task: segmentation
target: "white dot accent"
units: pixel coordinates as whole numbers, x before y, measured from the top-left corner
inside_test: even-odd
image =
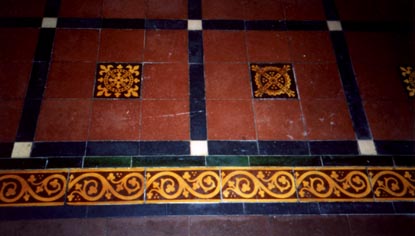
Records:
[[[341,22],[339,21],[327,21],[327,24],[329,31],[342,31],[342,29]]]
[[[360,154],[365,155],[377,155],[377,153],[375,145],[373,140],[358,140],[358,143]]]
[[[207,141],[190,141],[190,147],[191,155],[194,156],[204,156],[208,155],[208,146]]]
[[[188,20],[188,30],[202,30],[202,20]]]
[[[57,18],[51,17],[45,17],[42,19],[42,23],[41,27],[44,28],[56,28],[57,26]]]
[[[11,157],[14,158],[29,158],[30,156],[31,151],[32,147],[32,142],[15,142],[13,148],[12,154]]]

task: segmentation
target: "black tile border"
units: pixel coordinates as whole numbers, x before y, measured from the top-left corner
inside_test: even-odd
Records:
[[[46,169],[66,168],[82,168],[83,166],[83,157],[53,157],[47,159]]]
[[[190,153],[190,147],[189,142],[185,141],[164,141],[166,142],[160,141],[142,141],[144,142],[140,142],[140,155],[189,155]]]
[[[0,142],[0,157],[9,157],[11,156],[14,144],[15,143],[9,142]]]
[[[103,24],[103,20],[98,18],[58,18],[57,25],[58,28],[82,28],[86,29],[105,28]]]
[[[203,156],[135,156],[133,157],[132,158],[132,167],[205,167],[206,165],[205,157]]]
[[[59,156],[85,156],[86,142],[34,142],[32,146],[32,150],[31,155],[33,157],[38,157]]]
[[[22,159],[6,158],[0,158],[0,168],[3,170],[13,170],[38,169],[44,169],[46,168],[47,160],[46,158],[26,158]]]
[[[327,31],[328,29],[326,21],[287,21],[286,24],[287,30],[300,31]]]
[[[392,166],[394,165],[393,158],[392,156],[322,156],[322,162],[324,166]]]
[[[366,202],[368,203],[362,202],[339,202],[335,203],[319,202],[320,214],[392,214],[396,213],[392,202]]]
[[[257,155],[258,153],[257,141],[208,141],[208,147],[209,155]]]
[[[244,30],[245,28],[245,22],[242,20],[203,20],[202,25],[204,30]]]
[[[32,28],[36,28],[40,27],[42,22],[42,18],[38,17],[33,17],[17,18],[11,17],[5,18],[1,18],[0,16],[0,27],[2,28],[6,28],[10,27],[17,28],[21,27],[24,28],[28,27]]]
[[[413,141],[400,141],[380,140],[374,140],[375,144],[378,154],[391,155],[411,155],[415,154],[415,140]]]
[[[191,19],[202,19],[202,0],[188,0],[188,18]]]
[[[174,30],[172,29],[182,30],[187,29],[187,21],[185,20],[157,20],[147,19],[145,22],[145,28],[148,29],[167,29]]]
[[[259,153],[261,155],[307,155],[310,153],[309,148],[308,142],[304,141],[258,141]]]
[[[277,21],[269,20],[259,20],[255,21],[246,21],[245,24],[246,30],[268,30],[283,31],[287,30],[287,26],[286,21],[281,20]]]
[[[310,150],[310,154],[313,155],[358,155],[359,153],[358,149],[358,145],[356,141],[311,141],[309,142]]]
[[[124,155],[128,156],[139,155],[139,151],[140,143],[137,141],[120,141],[116,142],[106,141],[89,141],[88,143],[87,141],[86,152],[86,156],[113,156],[111,155],[117,156]]]

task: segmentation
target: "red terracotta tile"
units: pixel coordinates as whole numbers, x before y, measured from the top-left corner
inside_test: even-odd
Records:
[[[245,11],[243,1],[237,0],[225,0],[227,1],[219,0],[202,0],[202,13],[203,19],[244,19],[244,13]]]
[[[336,63],[330,63],[326,64],[298,64],[294,65],[294,69],[298,86],[299,93],[302,100],[316,99],[321,98],[344,98],[343,90]]]
[[[211,140],[252,140],[256,139],[254,123],[254,117],[251,100],[207,100],[206,104],[207,106],[207,114],[208,138]]]
[[[99,59],[102,63],[104,61],[113,62],[125,62],[142,61],[143,56],[144,38],[144,30],[125,30],[105,29],[101,31],[100,47],[99,52]]]
[[[373,101],[369,102],[365,102],[364,105],[366,113],[372,133],[374,139],[389,140],[411,140],[415,139],[415,113],[413,103],[406,101]]]
[[[91,104],[89,100],[81,100],[43,100],[41,110],[39,117],[35,138],[36,141],[83,141],[87,139],[89,122],[90,106]]]
[[[213,30],[209,31],[203,31],[204,37],[203,41],[204,45],[204,56],[206,62],[214,61],[218,61],[239,62],[244,62],[247,60],[246,55],[245,34],[241,31],[216,31]]]
[[[3,17],[38,17],[43,16],[44,11],[46,2],[46,0],[36,0],[38,1],[28,0],[17,1],[15,0],[2,0],[2,3],[3,7],[0,8],[0,16]]]
[[[61,3],[60,12],[59,10],[59,15],[63,17],[81,17],[86,18],[101,17],[102,13],[102,10],[103,0],[90,0],[86,1],[82,0],[62,0]]]
[[[187,140],[190,138],[189,115],[189,104],[188,100],[144,100],[142,103],[142,117],[141,140]]]
[[[247,31],[247,44],[249,61],[254,62],[286,62],[291,61],[289,43],[286,33],[281,32],[263,31]]]
[[[147,18],[152,19],[187,19],[187,0],[147,0],[146,4],[147,10],[146,9]]]
[[[103,14],[104,18],[139,18],[144,19],[145,17],[145,9],[146,1],[144,0],[133,0],[135,1],[127,0],[116,0],[118,1],[110,0],[103,0]]]
[[[305,133],[299,101],[275,100],[259,100],[254,102],[255,116],[255,121],[259,140],[301,140],[305,139]]]
[[[205,66],[205,73],[206,99],[250,99],[252,94],[249,76],[249,69],[248,65],[244,64],[207,63]]]
[[[144,58],[145,62],[188,62],[188,57],[187,44],[188,42],[187,31],[177,30],[165,30],[161,31],[153,30],[146,30],[146,38]]]
[[[179,98],[187,99],[189,92],[188,63],[174,63],[172,64],[145,64],[144,69],[143,90],[142,94],[144,99],[153,98],[170,98],[181,99]]]
[[[245,16],[246,19],[255,20],[280,20],[284,19],[284,13],[281,2],[280,0],[251,0],[244,2],[246,3]]]
[[[294,1],[290,0],[282,0],[282,4],[284,9],[286,19],[289,20],[325,20],[325,15],[323,6],[323,2],[320,0],[298,0]]]
[[[97,30],[85,30],[63,29],[57,29],[55,39],[53,54],[53,60],[60,61],[95,61],[97,57],[98,33],[100,32]]]
[[[15,139],[21,116],[21,112],[23,103],[21,100],[16,100],[12,101],[0,101],[0,131],[1,129],[0,136],[0,142],[13,142]]]
[[[31,66],[31,62],[19,63],[11,63],[5,62],[0,64],[0,85],[1,83],[0,90],[0,99],[9,99],[24,98],[26,91],[28,82],[30,78]]]
[[[32,61],[37,43],[38,39],[38,30],[29,28],[0,28],[0,61],[5,61],[9,62],[14,61],[21,61],[23,60],[28,61]]]
[[[338,100],[330,99],[332,100],[325,99],[327,100],[322,100],[302,101],[302,108],[305,119],[306,129],[309,140],[350,140],[355,138],[351,120],[347,106],[344,100]]]
[[[96,63],[76,62],[53,62],[51,65],[45,93],[45,98],[88,98],[92,97],[92,92]]]
[[[294,61],[299,62],[335,62],[335,58],[331,41],[328,32],[309,32],[299,31],[297,32],[288,32],[289,36],[292,55]]]
[[[89,140],[137,140],[139,136],[140,108],[140,101],[134,100],[95,100],[93,104],[89,137]]]

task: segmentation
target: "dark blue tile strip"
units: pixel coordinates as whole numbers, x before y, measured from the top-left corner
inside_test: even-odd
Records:
[[[36,127],[39,113],[40,112],[41,100],[26,100],[24,103],[23,109],[16,138],[16,141],[33,141]]]
[[[202,31],[189,31],[188,34],[188,39],[189,47],[188,45],[189,55],[189,63],[203,63],[203,36]]]
[[[394,207],[392,202],[370,202],[366,203],[362,202],[345,202],[329,203],[323,202],[325,203],[319,203],[320,209],[320,214],[391,214],[395,213]]]
[[[243,203],[225,203],[223,204],[171,204],[167,205],[167,215],[239,215],[243,214]]]
[[[87,208],[87,217],[91,218],[100,217],[120,217],[143,216],[162,216],[166,215],[166,204],[156,204],[154,205],[127,205],[115,206],[117,205],[111,206],[91,206]]]
[[[257,142],[253,141],[208,141],[208,146],[209,154],[212,155],[258,155]]]
[[[323,165],[326,166],[393,166],[393,160],[392,156],[324,156],[322,157]]]
[[[413,214],[415,213],[415,202],[395,202],[393,203],[396,213]]]
[[[84,156],[85,154],[86,143],[84,142],[36,142],[34,143],[33,143],[31,156],[34,157],[62,156]]]
[[[245,208],[244,213],[248,215],[279,215],[284,214],[282,215],[291,214],[320,214],[318,203],[244,203]]]
[[[61,0],[47,0],[44,15],[46,17],[56,17],[58,16],[61,2]]]
[[[102,19],[96,19],[90,18],[86,19],[80,18],[59,18],[57,23],[57,27],[60,28],[101,28],[102,26]]]
[[[41,26],[42,19],[41,18],[29,17],[27,18],[0,18],[0,27],[11,27],[15,28],[20,27],[36,27],[36,28]]]
[[[87,215],[87,207],[81,206],[77,207],[67,206],[49,206],[47,207],[2,207],[0,213],[0,220],[24,220],[45,219],[68,218],[85,218]]]
[[[202,24],[204,30],[243,30],[245,29],[245,25],[244,21],[240,20],[203,20]]]
[[[190,86],[190,98],[193,99],[205,99],[205,93],[204,72],[204,68],[203,64],[190,64],[189,68]]]
[[[86,155],[89,156],[115,156],[119,155],[119,156],[123,155],[130,156],[135,155],[139,155],[139,142],[124,142],[118,141],[120,142],[88,142],[87,144]]]
[[[310,154],[313,155],[358,155],[358,149],[357,142],[353,141],[311,141],[309,142],[310,148]]]
[[[292,30],[311,31],[323,31],[328,30],[327,25],[328,24],[324,21],[287,21],[286,24],[287,30]]]
[[[378,154],[389,155],[414,155],[415,153],[415,141],[385,141],[375,140],[375,144]]]
[[[413,30],[412,25],[408,22],[372,22],[352,21],[342,21],[342,27],[344,31],[350,31],[371,32],[410,32]]]
[[[404,156],[394,156],[393,158],[395,166],[400,167],[415,167],[415,155],[410,156],[406,156],[406,155]]]
[[[259,154],[262,155],[308,155],[309,153],[309,149],[308,144],[307,142],[299,141],[258,141],[259,150]]]
[[[44,28],[40,29],[37,47],[36,49],[34,61],[42,61],[46,62],[50,61],[51,54],[52,50],[52,47],[55,35],[55,29],[49,28]]]
[[[105,28],[128,29],[144,29],[145,27],[145,20],[143,19],[103,19],[102,22],[102,27]]]
[[[148,29],[187,29],[187,21],[183,20],[146,20],[145,23],[145,28]]]
[[[190,147],[189,142],[183,141],[143,141],[145,142],[140,142],[140,155],[189,155],[190,153]]]
[[[206,111],[206,107],[205,100],[203,99],[191,99],[190,102],[190,111],[191,109],[190,118],[190,122],[191,140],[206,140],[207,138],[207,132]]]
[[[0,157],[11,157],[11,155],[13,147],[13,143],[0,143]]]
[[[47,160],[43,158],[28,158],[16,159],[8,158],[6,159],[0,159],[0,169],[11,170],[9,169],[15,170],[20,169],[18,170],[35,169],[45,169]]]
[[[188,18],[191,19],[202,19],[202,0],[188,0]]]
[[[248,30],[277,30],[282,31],[287,30],[287,25],[285,21],[278,21],[264,20],[261,20],[257,21],[246,21],[245,23],[247,31]]]
[[[49,66],[49,62],[34,62],[32,65],[32,69],[27,91],[26,96],[26,100],[41,100],[43,96],[44,91],[47,79]]]
[[[327,21],[328,20],[339,20],[338,12],[337,11],[334,0],[322,0],[325,13]]]

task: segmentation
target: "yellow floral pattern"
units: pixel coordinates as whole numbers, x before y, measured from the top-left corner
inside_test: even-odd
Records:
[[[415,95],[415,72],[414,67],[409,67],[400,67],[402,74],[404,80],[403,81],[405,84],[406,85],[406,89],[410,97],[414,97]]]

